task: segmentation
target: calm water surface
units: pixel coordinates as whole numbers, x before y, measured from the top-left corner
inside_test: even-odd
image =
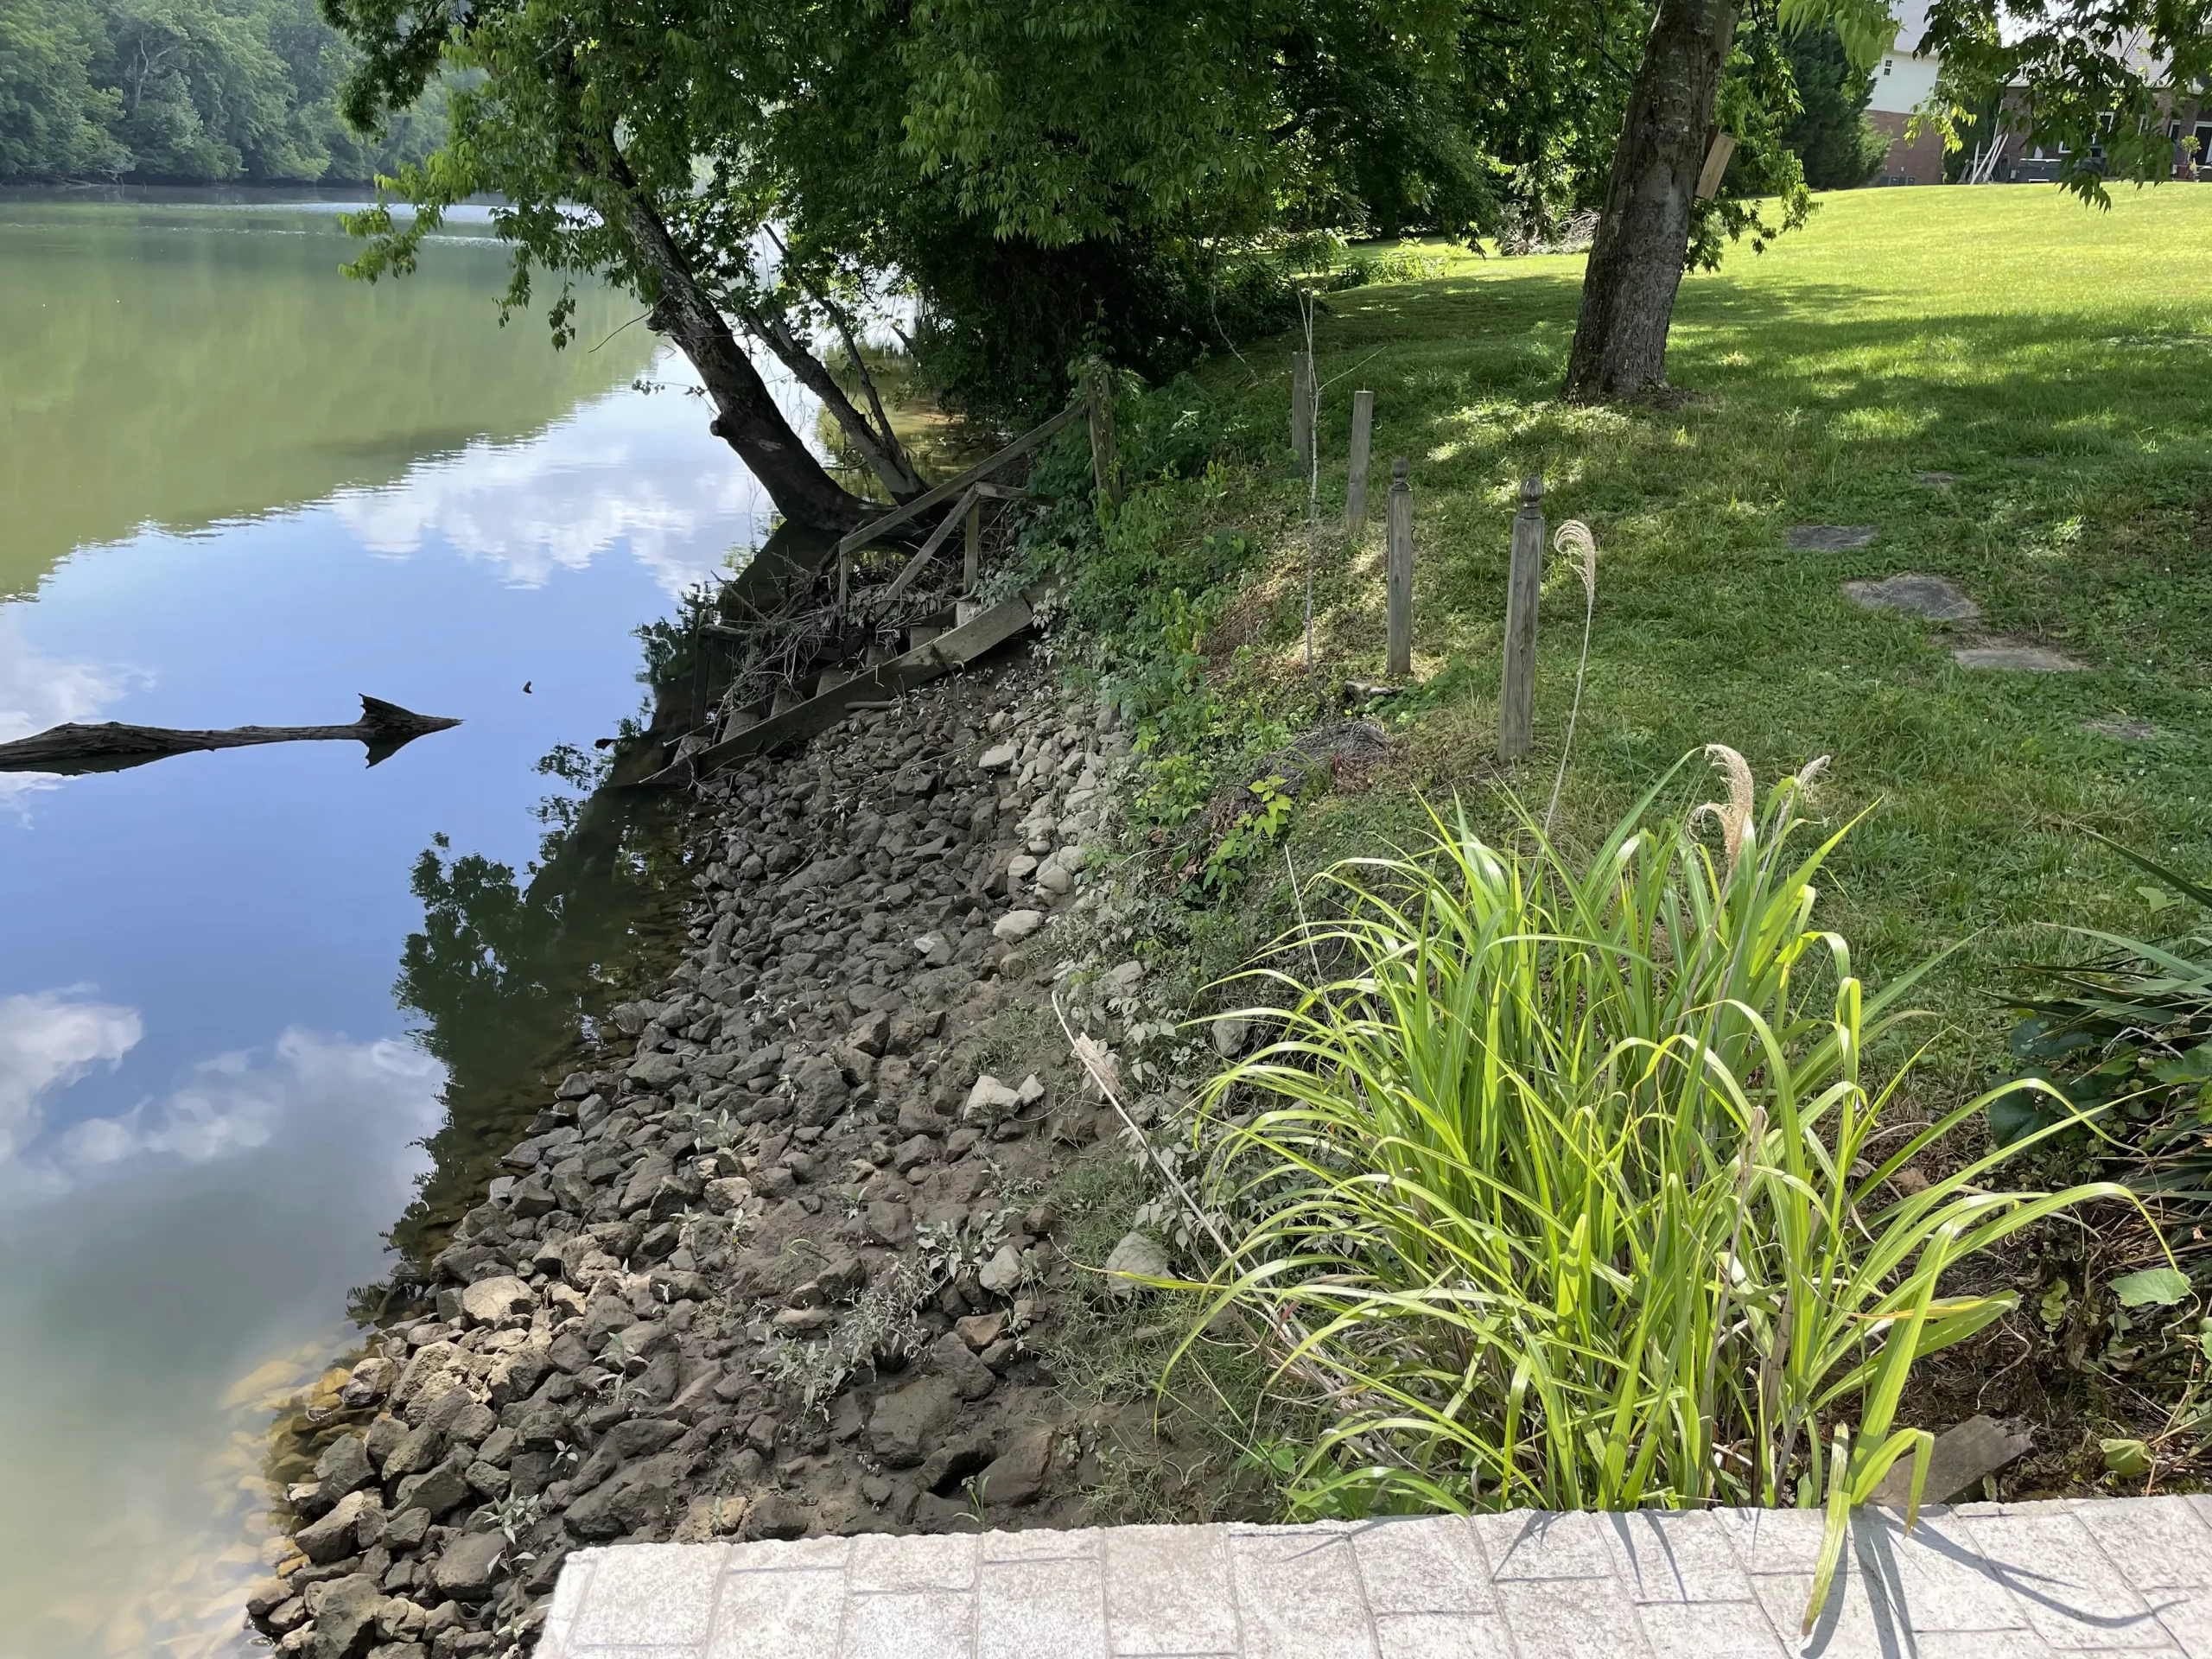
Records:
[[[620,296],[584,296],[578,348],[556,354],[535,320],[494,324],[505,256],[486,236],[442,238],[410,281],[368,289],[337,276],[349,246],[327,209],[0,200],[0,741],[73,719],[200,726],[350,721],[359,691],[466,721],[367,770],[359,745],[325,742],[175,758],[119,773],[67,779],[0,775],[0,1656],[239,1651],[240,1586],[264,1571],[269,1427],[282,1402],[349,1342],[348,1292],[391,1271],[385,1236],[413,1197],[452,1090],[497,1094],[574,1012],[560,974],[617,955],[626,918],[581,913],[622,882],[620,849],[568,891],[561,944],[471,854],[529,878],[550,780],[533,764],[559,743],[586,744],[639,709],[637,625],[761,533],[766,503],[680,390],[641,395],[632,378],[678,378]],[[416,864],[445,836],[431,894],[459,931],[410,969],[410,1009],[394,996],[408,935],[425,929]],[[472,1051],[525,980],[524,1040]]]

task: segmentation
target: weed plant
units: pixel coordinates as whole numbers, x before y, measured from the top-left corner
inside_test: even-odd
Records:
[[[1331,1425],[1281,1474],[1296,1511],[1799,1505],[1829,1512],[1815,1610],[1833,1572],[1847,1511],[1908,1458],[1916,1511],[1933,1438],[1896,1418],[1914,1362],[1980,1332],[2012,1307],[2012,1294],[1947,1294],[1945,1272],[2048,1216],[2125,1191],[2103,1183],[2042,1194],[1995,1187],[1996,1152],[1911,1192],[1892,1179],[1990,1103],[1974,1098],[1921,1126],[1882,1122],[1911,1061],[1885,1078],[1867,1076],[1867,1053],[1910,1015],[1902,1002],[1928,963],[1872,992],[1856,976],[1847,941],[1812,923],[1819,874],[1849,825],[1803,850],[1804,800],[1818,764],[1755,804],[1749,767],[1722,748],[1730,798],[1647,829],[1656,785],[1586,862],[1569,863],[1524,812],[1518,849],[1484,842],[1460,816],[1433,815],[1433,842],[1416,855],[1350,861],[1323,874],[1314,899],[1336,904],[1288,941],[1313,982],[1270,969],[1280,1039],[1216,1078],[1206,1098],[1217,1142],[1205,1207],[1238,1220],[1205,1313],[1240,1306],[1269,1338],[1277,1385],[1325,1400]],[[1718,847],[1698,839],[1701,818],[1718,823]]]

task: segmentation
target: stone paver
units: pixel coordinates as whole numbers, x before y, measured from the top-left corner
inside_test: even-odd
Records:
[[[1874,541],[1878,532],[1878,527],[1864,525],[1824,525],[1807,524],[1794,526],[1787,533],[1787,546],[1793,550],[1842,551],[1864,547]]]
[[[2088,664],[2065,652],[2024,639],[1991,635],[1975,644],[1954,650],[1952,655],[1959,665],[1971,669],[1990,669],[2036,673],[2071,672],[2086,671]]]
[[[1843,583],[1845,594],[1864,607],[1896,610],[1943,623],[1969,623],[1980,619],[1981,608],[1972,598],[1945,578],[1921,573],[1904,573],[1879,580],[1856,580]]]
[[[1820,1538],[1820,1516],[1791,1510],[1418,1517],[1293,1528],[1224,1526],[813,1540],[793,1543],[623,1546],[581,1551],[565,1564],[539,1646],[539,1659],[2056,1659],[2089,1653],[2212,1657],[2212,1498],[2195,1497],[1932,1507],[1908,1535],[1896,1510],[1859,1511],[1828,1604],[1809,1635],[1800,1633]]]

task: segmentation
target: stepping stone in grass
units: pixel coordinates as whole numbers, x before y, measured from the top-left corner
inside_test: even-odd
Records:
[[[1797,525],[1788,531],[1787,544],[1791,550],[1829,552],[1847,550],[1863,547],[1872,543],[1878,533],[1877,526]]]
[[[1908,572],[1881,580],[1856,580],[1843,583],[1844,593],[1863,607],[1897,610],[1942,623],[1970,623],[1979,619],[1981,607],[1964,593],[1942,577]]]
[[[1912,476],[1916,483],[1928,487],[1947,487],[1959,481],[1961,475],[1951,472],[1936,470],[1915,472]]]
[[[2117,717],[2082,722],[2082,729],[2090,734],[2126,742],[2152,741],[2160,735],[2158,730],[2148,721],[2137,717]]]
[[[2083,671],[2089,665],[2063,652],[2023,639],[1999,636],[1986,638],[1953,651],[1954,660],[1968,669],[1993,669],[2040,673]]]

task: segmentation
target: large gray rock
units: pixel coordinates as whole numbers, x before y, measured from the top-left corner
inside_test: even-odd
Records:
[[[1149,1287],[1132,1281],[1132,1278],[1156,1278],[1167,1276],[1171,1266],[1162,1248],[1147,1236],[1133,1230],[1118,1242],[1104,1263],[1107,1274],[1132,1276],[1109,1278],[1109,1291],[1115,1297],[1130,1297]]]
[[[997,1380],[988,1366],[957,1333],[949,1332],[938,1338],[929,1348],[930,1365],[952,1384],[963,1400],[979,1400],[992,1391]]]
[[[825,1123],[842,1108],[847,1097],[847,1086],[841,1069],[832,1057],[820,1053],[805,1060],[792,1078],[798,1121],[802,1126],[817,1127]]]
[[[480,1280],[461,1291],[462,1311],[473,1324],[498,1326],[518,1317],[525,1319],[537,1305],[537,1296],[522,1279],[509,1274]]]
[[[470,1498],[471,1491],[465,1477],[466,1461],[448,1460],[426,1473],[401,1479],[397,1488],[397,1510],[423,1509],[435,1519],[447,1513]]]
[[[672,1452],[626,1465],[613,1477],[571,1505],[566,1514],[567,1525],[578,1537],[590,1540],[612,1539],[664,1519],[690,1468],[690,1458]]]
[[[1003,1453],[995,1459],[977,1479],[984,1503],[1023,1506],[1035,1503],[1043,1491],[1051,1459],[1052,1430],[1040,1427],[1017,1434]]]
[[[302,1650],[305,1659],[358,1659],[372,1645],[376,1633],[376,1621],[385,1600],[373,1578],[358,1574],[334,1580],[321,1586],[311,1636]]]
[[[340,1500],[327,1515],[295,1534],[295,1541],[311,1562],[320,1565],[336,1560],[355,1553],[365,1514],[374,1512],[380,1532],[382,1502],[380,1495],[373,1491],[355,1491]]]
[[[1001,1245],[995,1255],[978,1270],[978,1280],[983,1289],[995,1294],[1009,1295],[1020,1286],[1022,1274],[1022,1262],[1011,1244]]]
[[[489,1598],[507,1551],[507,1540],[499,1532],[469,1534],[449,1542],[430,1572],[434,1588],[454,1600],[463,1602],[480,1601]]]
[[[443,1446],[444,1435],[440,1425],[426,1424],[409,1431],[385,1459],[383,1467],[385,1479],[392,1480],[423,1472],[435,1465]]]
[[[631,1082],[646,1090],[660,1090],[675,1084],[683,1075],[681,1065],[673,1055],[659,1052],[652,1052],[636,1056],[625,1075]]]
[[[376,1478],[362,1436],[350,1434],[339,1437],[325,1449],[315,1465],[315,1472],[319,1484],[318,1501],[332,1505],[350,1493],[371,1484]]]
[[[923,1460],[931,1440],[952,1420],[959,1395],[953,1382],[943,1376],[927,1376],[877,1400],[867,1427],[870,1446],[877,1457],[887,1465],[898,1468],[914,1467]]]
[[[662,1452],[684,1433],[684,1425],[669,1419],[634,1419],[613,1427],[574,1478],[572,1490],[579,1493],[601,1484],[626,1462]]]
[[[673,1160],[654,1154],[641,1160],[635,1167],[623,1190],[620,1202],[620,1212],[626,1217],[649,1205],[663,1180],[674,1174],[675,1169]]]

